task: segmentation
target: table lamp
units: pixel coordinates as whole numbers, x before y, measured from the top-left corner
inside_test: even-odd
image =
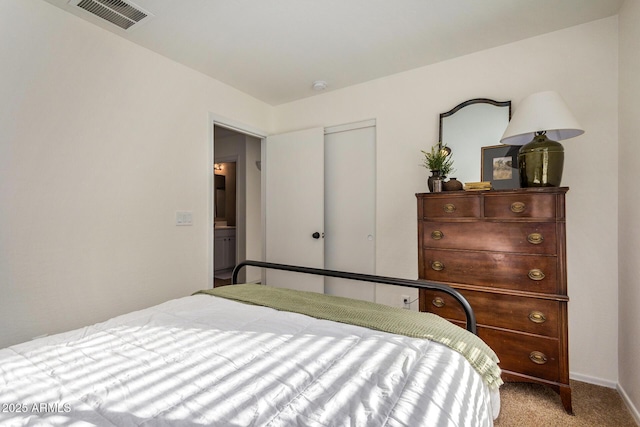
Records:
[[[516,110],[503,135],[500,142],[508,145],[522,145],[518,154],[518,164],[520,175],[521,187],[559,187],[562,177],[564,158],[564,150],[561,144],[557,141],[571,138],[581,135],[584,131],[573,115],[560,95],[554,91],[545,91],[530,95],[522,101]]]

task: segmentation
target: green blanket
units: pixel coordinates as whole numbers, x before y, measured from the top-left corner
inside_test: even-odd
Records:
[[[252,284],[243,284],[198,291],[196,294],[207,294],[246,303],[274,308],[278,310],[299,313],[320,319],[324,319],[417,338],[425,338],[442,344],[462,354],[483,377],[490,387],[499,387],[502,383],[497,356],[480,338],[434,314],[417,312],[364,301],[310,292],[306,292]]]

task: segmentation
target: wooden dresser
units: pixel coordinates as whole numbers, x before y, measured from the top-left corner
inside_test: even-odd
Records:
[[[533,382],[548,385],[558,392],[566,412],[572,413],[568,358],[568,336],[565,228],[565,194],[569,188],[529,188],[520,190],[464,191],[417,194],[419,278],[448,284],[460,291],[469,301],[476,314],[479,335],[498,355],[503,373],[503,380]],[[463,325],[464,314],[460,306],[449,297],[436,291],[420,290],[420,310],[431,312]]]

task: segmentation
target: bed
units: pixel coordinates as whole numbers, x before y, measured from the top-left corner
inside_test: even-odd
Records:
[[[474,334],[432,315],[342,298],[259,285],[244,284],[206,290],[70,332],[44,337],[0,350],[0,425],[152,426],[491,426],[499,411],[500,373],[494,353]],[[408,280],[313,269],[306,273],[331,275],[358,280],[440,289],[443,285]],[[248,261],[237,267],[232,277],[245,265],[301,271],[305,268]],[[466,329],[476,330],[472,309],[462,300],[471,315]]]

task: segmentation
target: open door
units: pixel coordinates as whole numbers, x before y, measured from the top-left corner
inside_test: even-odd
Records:
[[[266,141],[264,172],[266,209],[265,216],[265,259],[269,262],[289,264],[324,269],[324,128],[313,128],[279,135],[269,136]],[[266,285],[294,289],[324,293],[324,277],[279,271],[266,271]]]

